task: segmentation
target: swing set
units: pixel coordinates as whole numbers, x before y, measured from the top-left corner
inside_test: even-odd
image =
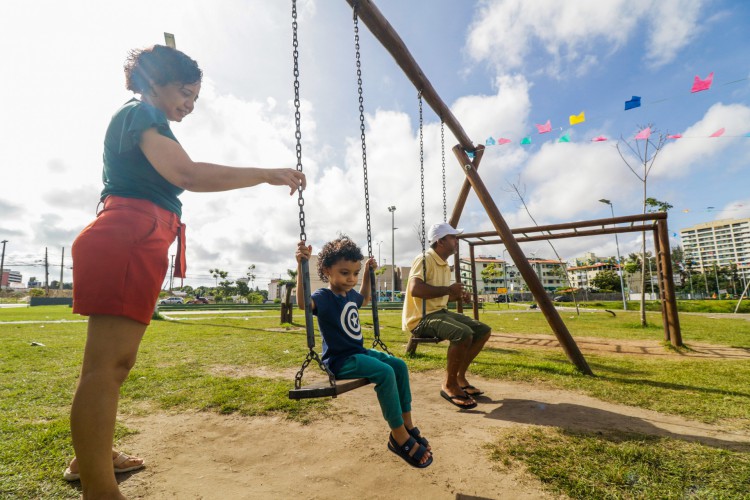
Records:
[[[418,91],[419,121],[421,209],[421,239],[423,255],[423,278],[425,273],[424,256],[426,244],[425,231],[423,125],[422,106],[425,101],[441,120],[441,134],[443,205],[443,221],[447,220],[445,165],[444,126],[448,127],[459,142],[452,149],[466,177],[457,198],[449,223],[453,228],[457,226],[470,191],[473,189],[495,228],[493,232],[468,234],[462,238],[496,236],[505,247],[568,358],[583,374],[594,375],[520,246],[518,241],[531,241],[524,233],[518,240],[514,235],[518,230],[510,229],[477,171],[485,150],[484,145],[476,145],[471,141],[460,123],[432,86],[400,37],[371,0],[346,0],[353,10],[354,39],[356,59],[360,128],[364,182],[368,256],[372,254],[372,240],[370,219],[363,90],[359,38],[359,19],[364,23],[375,37],[391,55]],[[332,397],[369,384],[367,379],[337,380],[323,363],[315,350],[315,334],[310,298],[311,293],[308,261],[303,260],[301,266],[305,306],[305,319],[308,353],[295,378],[295,387],[288,392],[291,399]],[[676,345],[682,345],[672,282],[672,273],[666,225],[666,214],[651,214],[659,217],[638,220],[654,222],[655,243],[661,269],[659,273],[662,292],[662,309],[667,337]],[[295,127],[297,170],[302,171],[297,20],[296,0],[292,0]],[[374,270],[369,268],[374,336],[373,346],[390,353],[380,338],[376,285]],[[607,220],[588,221],[590,226],[602,225],[602,230],[591,234],[605,234],[647,229],[645,225],[634,230],[631,223],[637,220],[619,221]],[[313,359],[328,376],[328,382],[302,386],[303,372]],[[298,191],[300,241],[306,242],[304,203],[301,187]],[[416,348],[416,344],[441,342],[436,338],[411,337],[407,350]],[[603,225],[629,221],[632,227],[604,229]],[[551,239],[555,237],[549,229],[545,235],[543,229],[535,239]],[[470,241],[470,251],[477,244],[490,244]],[[458,250],[455,267],[458,276]],[[425,312],[425,304],[423,300],[423,317]]]

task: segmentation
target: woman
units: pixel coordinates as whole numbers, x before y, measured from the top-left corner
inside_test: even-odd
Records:
[[[102,202],[103,206],[95,221],[82,231],[72,247],[74,266],[74,312],[89,316],[87,337],[80,378],[71,409],[71,431],[76,455],[67,472],[80,477],[84,498],[124,498],[119,491],[114,473],[142,467],[144,461],[119,454],[112,450],[119,391],[135,361],[139,345],[151,318],[168,265],[168,249],[175,238],[179,236],[175,275],[184,276],[185,231],[180,221],[181,204],[177,196],[184,191],[215,192],[249,187],[264,183],[290,187],[290,194],[305,186],[304,174],[293,169],[238,168],[192,161],[170,130],[169,121],[179,122],[193,111],[201,86],[202,72],[195,61],[180,51],[166,46],[157,45],[150,48],[131,51],[125,64],[126,88],[141,96],[124,104],[113,116],[105,135]]]

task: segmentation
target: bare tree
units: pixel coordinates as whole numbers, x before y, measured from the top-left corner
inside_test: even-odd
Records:
[[[646,214],[648,206],[647,181],[656,159],[666,143],[667,133],[661,133],[652,129],[652,123],[640,128],[643,130],[648,129],[652,132],[646,139],[635,139],[634,143],[628,142],[622,135],[616,146],[617,150],[629,170],[641,181],[643,189],[643,214]],[[640,322],[642,327],[647,326],[645,303],[645,281],[646,275],[645,270],[641,274]],[[644,230],[642,234],[641,261],[646,264],[646,235]],[[624,155],[621,145],[627,150]],[[656,139],[652,139],[655,135]]]
[[[521,185],[520,176],[519,174],[518,180],[518,184],[514,184],[508,181],[507,183],[510,187],[510,191],[514,192],[516,196],[523,206],[526,212],[536,227],[540,226],[530,212],[524,198],[523,192],[525,192],[525,186]],[[550,240],[548,238],[547,242],[560,263],[561,270],[567,284],[568,288],[573,289],[567,270],[567,263],[563,260]],[[575,305],[577,314],[580,316],[579,304],[575,292],[572,295]]]

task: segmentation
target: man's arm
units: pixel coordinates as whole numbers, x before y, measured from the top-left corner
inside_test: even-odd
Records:
[[[435,286],[427,284],[421,278],[414,276],[409,282],[408,287],[412,296],[423,299],[430,299],[442,297],[448,295],[449,301],[453,301],[462,296],[463,289],[463,283],[454,283],[449,286]]]

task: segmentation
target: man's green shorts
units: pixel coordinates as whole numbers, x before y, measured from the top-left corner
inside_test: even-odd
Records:
[[[461,342],[468,338],[472,339],[472,341],[485,337],[491,332],[491,327],[464,315],[448,311],[447,309],[442,309],[427,315],[417,326],[412,332],[415,337],[434,337],[452,342]]]

